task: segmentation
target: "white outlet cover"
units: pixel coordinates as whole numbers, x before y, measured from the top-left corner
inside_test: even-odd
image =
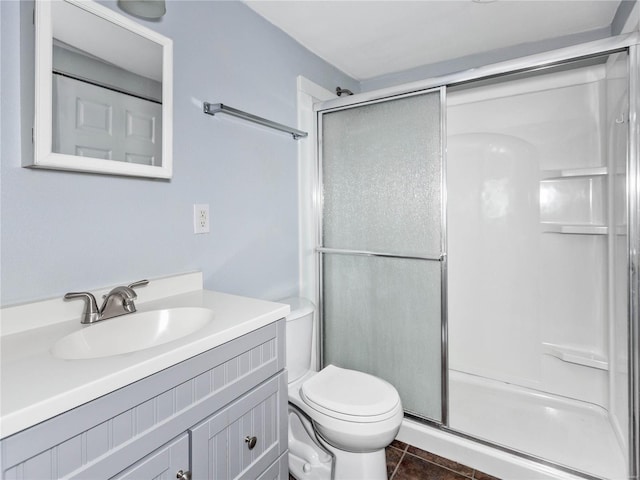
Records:
[[[194,204],[194,210],[193,214],[194,222],[194,233],[197,234],[210,233],[209,212],[209,204]]]

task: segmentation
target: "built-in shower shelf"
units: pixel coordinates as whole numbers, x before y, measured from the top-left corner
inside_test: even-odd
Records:
[[[561,169],[557,170],[544,170],[540,172],[540,176],[541,180],[561,179],[566,178],[582,177],[603,176],[608,174],[608,167],[591,167],[589,168]]]
[[[603,225],[585,224],[586,225],[574,224],[565,224],[546,222],[542,222],[541,225],[542,232],[549,233],[571,234],[594,235],[606,235],[608,232],[608,227]]]
[[[603,370],[608,370],[609,367],[607,358],[602,354],[587,350],[578,348],[543,342],[543,353],[554,357],[566,362]]]

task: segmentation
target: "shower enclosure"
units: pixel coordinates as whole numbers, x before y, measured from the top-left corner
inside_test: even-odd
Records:
[[[637,478],[638,472],[638,163],[639,56],[636,37],[612,39],[448,77],[321,104],[318,110],[319,160],[319,259],[322,362],[368,372],[390,381],[399,390],[407,417],[485,445],[588,478]]]
[[[448,99],[448,129],[449,339],[450,428],[604,478],[626,478],[627,399],[626,222],[625,214],[626,154],[628,119],[627,53],[619,53],[574,63],[533,76],[506,78],[500,83],[450,92]]]

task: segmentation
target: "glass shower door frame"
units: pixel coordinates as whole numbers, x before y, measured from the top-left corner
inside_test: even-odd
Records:
[[[317,290],[318,305],[317,309],[319,321],[318,332],[320,341],[319,358],[320,366],[325,367],[324,350],[324,310],[323,285],[324,277],[322,256],[327,255],[348,255],[426,261],[436,261],[440,263],[441,300],[441,324],[440,328],[441,342],[441,417],[439,422],[421,417],[415,417],[422,421],[439,425],[448,425],[448,379],[447,294],[447,260],[446,247],[447,243],[446,230],[446,157],[445,153],[446,143],[446,85],[438,87],[354,103],[344,106],[318,111],[317,132],[317,152],[318,180],[316,205],[317,219],[317,258],[316,262],[318,275]],[[439,92],[440,106],[440,129],[441,133],[440,144],[440,178],[441,200],[440,251],[421,256],[396,254],[387,252],[379,252],[330,248],[323,247],[323,227],[324,205],[322,196],[323,188],[323,115],[339,111],[436,92]]]
[[[629,466],[630,478],[640,479],[640,295],[640,113],[640,43],[629,46],[629,151],[627,163],[627,199],[628,207],[627,212],[629,265],[628,272],[628,309],[629,323],[628,327],[629,343],[628,347],[629,353]]]

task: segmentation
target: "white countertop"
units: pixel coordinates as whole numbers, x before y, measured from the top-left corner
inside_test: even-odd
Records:
[[[51,348],[60,338],[82,328],[92,328],[80,324],[81,301],[77,304],[74,318],[61,321],[49,320],[45,326],[30,325],[28,330],[17,331],[9,325],[1,338],[0,389],[0,439],[8,436],[143,378],[282,318],[290,312],[287,305],[204,290],[197,290],[144,302],[145,293],[141,288],[136,304],[138,312],[177,307],[203,307],[213,310],[214,320],[202,329],[187,336],[162,345],[131,353],[101,358],[77,360],[62,360],[51,355]],[[15,316],[15,306],[13,310],[9,316]]]

